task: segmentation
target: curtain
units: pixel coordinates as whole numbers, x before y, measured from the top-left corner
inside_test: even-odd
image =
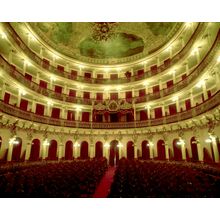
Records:
[[[66,142],[65,151],[65,160],[72,160],[73,158],[73,145],[72,141],[68,141]]]
[[[28,160],[32,161],[36,161],[39,160],[40,152],[40,141],[38,139],[34,139],[32,142],[30,155],[30,159]]]
[[[110,99],[113,100],[117,100],[118,98],[118,93],[110,93]]]
[[[80,158],[83,159],[87,159],[88,157],[88,142],[84,141],[85,142],[82,142],[80,149]]]
[[[99,100],[103,100],[103,93],[97,93],[96,95],[96,99]]]
[[[25,73],[25,78],[30,81],[32,81],[32,75],[31,75],[27,73]]]
[[[169,105],[169,111],[170,115],[173,115],[177,113],[177,111],[176,104],[173,104]]]
[[[42,80],[40,80],[39,86],[46,89],[47,87],[47,82],[46,82]]]
[[[82,112],[82,121],[85,122],[89,122],[89,114],[91,113],[87,112]]]
[[[91,78],[91,73],[85,72],[84,75],[85,78]]]
[[[153,86],[153,93],[156,93],[160,91],[159,85],[155,85],[157,86]]]
[[[84,92],[83,94],[83,98],[86,99],[90,99],[90,92]]]
[[[60,94],[62,93],[62,89],[63,89],[61,86],[55,85],[55,90],[53,90],[57,93],[61,93]]]
[[[155,113],[155,118],[161,118],[162,116],[162,109],[163,108],[159,107],[154,109]]]
[[[67,113],[67,120],[74,121],[75,119],[75,112],[70,110],[68,110]]]
[[[4,98],[4,103],[5,103],[9,104],[10,96],[10,94],[6,92],[5,91]]]
[[[69,96],[74,97],[76,97],[76,91],[71,89],[69,91]]]
[[[57,68],[58,72],[62,72],[60,73],[64,72],[64,67],[60,65],[57,65]]]
[[[190,99],[186,99],[188,100],[185,100],[185,104],[186,110],[192,109],[191,108],[191,103]]]
[[[130,140],[127,144],[127,159],[134,159],[134,148],[133,144],[135,144],[131,141]]]
[[[96,143],[95,150],[95,156],[96,158],[100,158],[103,157],[103,143],[99,141]]]
[[[158,158],[160,160],[165,160],[166,158],[165,154],[165,150],[164,141],[163,140],[159,140],[157,144]]]
[[[51,140],[50,143],[48,151],[48,158],[46,159],[51,160],[57,160],[57,141],[55,140]]]
[[[60,109],[58,108],[54,108],[56,107],[52,108],[52,110],[51,117],[54,118],[59,118],[60,116]]]
[[[43,58],[43,65],[42,63],[43,68],[47,68],[48,70],[50,63],[47,59]]]
[[[146,94],[146,90],[145,89],[141,89],[140,91],[139,89],[139,97],[145,96]]]
[[[151,67],[150,70],[151,68],[151,73],[154,74],[158,73],[157,72],[157,65],[153,65],[155,66],[151,66]]]
[[[44,105],[38,104],[36,104],[36,112],[35,113],[39,115],[44,115]]]
[[[23,111],[27,111],[28,103],[28,101],[23,99],[21,99],[20,105],[20,109],[25,110]]]
[[[110,79],[118,79],[118,74],[111,74],[110,77]]]
[[[171,80],[167,82],[167,88],[169,88],[173,86],[173,80]]]
[[[72,79],[76,79],[77,77],[77,71],[73,70],[71,70],[70,77]]]

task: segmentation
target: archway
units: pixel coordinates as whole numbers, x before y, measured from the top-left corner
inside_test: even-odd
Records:
[[[21,152],[22,144],[22,139],[20,137],[16,137],[16,138],[13,144],[12,157],[12,159],[10,160],[15,161],[20,161]]]
[[[118,143],[120,143],[116,140],[114,140],[110,142],[110,148],[109,161],[109,165],[112,166],[117,165],[119,160],[119,152]]]
[[[58,159],[57,156],[57,141],[55,140],[51,140],[49,145],[48,154],[48,158],[46,159],[51,160],[57,160]]]
[[[179,139],[174,139],[173,142],[174,158],[174,160],[178,161],[182,160],[182,156],[181,147],[182,146],[178,145]]]
[[[29,160],[31,161],[35,161],[39,160],[40,148],[40,140],[38,139],[34,139],[33,141],[32,139],[31,149],[30,156]]]
[[[143,140],[145,141],[142,141],[142,159],[145,160],[150,159],[150,155],[149,142],[147,140]]]
[[[206,148],[203,148],[203,154],[204,158],[203,156],[203,161],[206,163],[213,163],[213,159],[212,156],[211,156]]]
[[[161,160],[165,160],[166,159],[165,150],[165,144],[164,140],[159,140],[157,143],[157,151],[158,155],[157,159]]]
[[[69,141],[66,142],[65,147],[65,160],[72,160],[73,158],[73,142],[69,140]]]
[[[103,157],[103,143],[101,141],[97,141],[99,142],[96,142],[95,149],[95,158],[99,158]]]
[[[130,140],[127,144],[127,159],[134,159],[134,143],[131,141]]]
[[[192,161],[198,161],[198,153],[197,142],[195,137],[192,137],[190,141],[191,145],[192,157]]]
[[[83,141],[81,144],[80,153],[80,158],[83,159],[88,159],[88,142],[87,141]]]

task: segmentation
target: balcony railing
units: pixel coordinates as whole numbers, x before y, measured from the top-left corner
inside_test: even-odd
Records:
[[[219,40],[220,42],[220,31],[219,31],[215,40],[212,46],[196,68],[184,79],[175,84],[171,87],[167,88],[165,88],[155,93],[151,93],[141,97],[134,97],[130,99],[125,99],[129,102],[135,101],[133,102],[138,103],[146,102],[158,99],[169,95],[178,91],[179,91],[187,86],[195,80],[199,75],[208,65],[212,59],[213,59],[220,47]],[[100,100],[93,99],[89,99],[78,97],[72,97],[66,94],[60,93],[56,93],[55,91],[48,89],[40,87],[38,84],[25,78],[25,76],[13,67],[0,55],[0,66],[15,79],[21,83],[28,88],[38,93],[53,99],[56,99],[62,101],[73,103],[88,105],[92,105],[93,102],[100,102]]]
[[[98,84],[119,84],[133,82],[147,78],[153,76],[162,72],[167,69],[172,65],[176,63],[185,56],[195,41],[197,37],[201,32],[203,29],[207,24],[205,23],[199,23],[199,24],[194,32],[191,37],[186,44],[184,48],[170,60],[170,64],[168,65],[163,64],[158,67],[157,69],[157,73],[156,74],[151,71],[152,70],[147,71],[142,75],[141,76],[135,75],[128,78],[126,77],[115,79],[104,79],[92,78],[88,78],[81,76],[72,76],[71,73],[65,71],[61,71],[57,70],[57,68],[51,65],[50,64],[45,66],[45,65],[42,59],[27,46],[9,23],[5,23],[5,28],[16,43],[27,55],[29,57],[34,61],[40,66],[53,73],[66,78],[75,80],[76,81],[89,83]]]
[[[99,129],[111,129],[134,128],[149,127],[153,126],[166,124],[178,122],[195,117],[212,109],[219,105],[220,105],[220,90],[214,96],[202,103],[186,111],[180,112],[174,115],[165,116],[161,118],[154,119],[150,119],[145,121],[125,122],[121,122],[107,123],[105,122],[101,123],[95,122],[91,122],[71,121],[63,119],[54,119],[46,116],[42,116],[35,114],[31,112],[21,110],[17,107],[7,104],[0,100],[0,111],[13,116],[30,121],[46,124],[65,127],[81,128],[92,129],[90,128]]]

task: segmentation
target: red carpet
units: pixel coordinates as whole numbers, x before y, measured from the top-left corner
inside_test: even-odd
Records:
[[[106,198],[108,195],[110,190],[111,184],[112,184],[115,171],[116,168],[114,167],[110,167],[106,172],[97,188],[93,196],[93,198]]]

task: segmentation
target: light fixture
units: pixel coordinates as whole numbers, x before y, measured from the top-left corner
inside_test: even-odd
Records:
[[[200,80],[196,85],[197,88],[201,88],[203,84],[204,85],[205,84],[205,80]]]
[[[74,143],[74,147],[80,147],[80,145],[77,141]]]
[[[19,92],[21,95],[26,95],[27,93],[24,89],[20,89]]]
[[[54,76],[50,76],[50,80],[52,81],[56,81],[56,78]]]
[[[172,99],[173,103],[174,102],[178,100],[178,96],[174,96]]]
[[[220,62],[220,55],[217,59],[217,62]]]
[[[27,66],[31,66],[31,64],[28,60],[24,60],[24,62]]]
[[[148,84],[147,80],[146,82],[145,80],[143,83],[144,86],[147,86]]]
[[[104,147],[109,148],[110,146],[110,144],[106,142],[104,145]]]
[[[43,146],[45,146],[45,147],[50,145],[50,141],[49,143],[47,139],[45,141],[44,139]]]
[[[50,100],[49,99],[47,103],[48,105],[49,106],[53,106],[53,102]]]
[[[144,108],[146,109],[150,109],[151,107],[149,104],[147,106],[146,104]]]
[[[12,145],[12,144],[15,145],[19,144],[19,140],[15,140],[17,139],[14,137],[9,140],[9,144]]]
[[[207,143],[212,143],[212,142],[211,138],[209,138],[204,141]]]
[[[76,111],[78,112],[82,110],[80,106],[76,106]]]
[[[122,143],[120,141],[117,145],[118,149],[119,148],[123,147]]]
[[[120,91],[121,90],[121,86],[118,86],[117,89],[117,91]]]
[[[181,139],[178,141],[177,140],[177,145],[181,146],[185,144],[185,141]]]
[[[3,39],[7,39],[7,35],[3,32],[1,32],[1,38]]]

